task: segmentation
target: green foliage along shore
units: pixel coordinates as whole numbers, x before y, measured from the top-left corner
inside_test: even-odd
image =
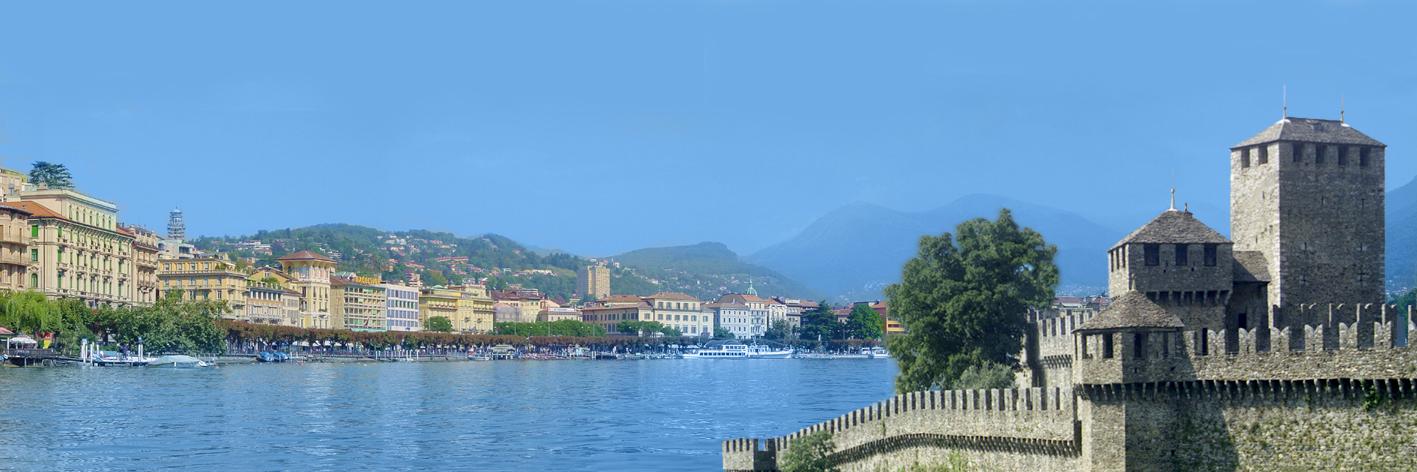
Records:
[[[216,323],[228,309],[224,302],[182,301],[173,298],[161,299],[152,307],[90,308],[77,299],[49,299],[37,292],[25,291],[12,293],[0,293],[0,325],[19,333],[33,334],[40,338],[45,333],[54,333],[54,349],[68,353],[77,353],[82,339],[93,341],[101,340],[135,346],[140,336],[147,352],[158,353],[169,352],[210,354],[223,352],[225,348],[225,333]]]

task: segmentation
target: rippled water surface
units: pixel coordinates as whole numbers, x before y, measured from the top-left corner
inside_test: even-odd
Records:
[[[892,360],[650,360],[642,361],[528,361],[336,364],[255,364],[196,370],[129,368],[0,368],[0,469],[31,470],[386,470],[409,469],[503,470],[712,470],[720,468],[719,441],[730,437],[778,435],[887,397],[896,368]]]

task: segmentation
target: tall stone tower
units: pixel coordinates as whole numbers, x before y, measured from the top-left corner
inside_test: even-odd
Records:
[[[1287,117],[1231,148],[1231,231],[1235,252],[1254,251],[1263,254],[1269,281],[1267,289],[1268,304],[1281,307],[1301,303],[1379,303],[1383,301],[1384,265],[1384,165],[1385,145],[1356,130],[1343,121]]]

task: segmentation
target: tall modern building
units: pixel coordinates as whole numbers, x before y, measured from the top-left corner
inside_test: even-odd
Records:
[[[172,209],[169,214],[167,239],[175,241],[179,243],[185,241],[185,223],[182,211],[179,209]]]
[[[604,300],[608,298],[611,292],[610,283],[610,270],[602,261],[595,264],[583,267],[578,271],[577,290],[583,299],[590,298],[597,300]]]
[[[422,331],[419,314],[419,290],[413,287],[394,284],[383,284],[379,286],[385,290],[387,323],[385,328],[389,331]]]
[[[331,277],[331,324],[334,329],[347,329],[355,331],[385,331],[387,327],[387,305],[386,290],[381,286],[381,281],[376,277],[355,276],[347,277]]]

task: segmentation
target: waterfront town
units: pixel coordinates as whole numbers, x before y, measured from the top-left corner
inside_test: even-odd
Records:
[[[256,266],[256,260],[227,253],[206,253],[188,240],[186,220],[181,210],[171,210],[165,234],[120,221],[118,204],[83,192],[74,186],[61,165],[38,162],[31,174],[0,168],[0,288],[10,292],[34,291],[52,300],[77,299],[90,308],[151,306],[160,299],[221,302],[225,320],[260,325],[360,332],[404,332],[435,331],[462,334],[497,334],[496,326],[507,323],[551,323],[567,320],[583,322],[608,335],[645,334],[623,332],[653,323],[655,335],[741,339],[779,339],[802,328],[804,314],[823,308],[821,302],[781,295],[760,295],[751,283],[743,293],[726,293],[710,301],[683,293],[666,291],[640,296],[612,292],[609,261],[596,259],[578,270],[575,294],[569,298],[548,296],[538,289],[513,284],[496,291],[474,276],[459,284],[425,285],[415,271],[405,280],[382,280],[380,276],[340,271],[335,257],[308,248],[275,257],[276,265]],[[904,332],[883,301],[865,301],[829,308],[838,323],[847,324],[854,307],[865,306],[878,317],[882,336]],[[245,240],[236,246],[270,253],[270,244]],[[44,175],[57,167],[67,176],[52,185]],[[388,244],[402,244],[398,237],[388,236]]]

